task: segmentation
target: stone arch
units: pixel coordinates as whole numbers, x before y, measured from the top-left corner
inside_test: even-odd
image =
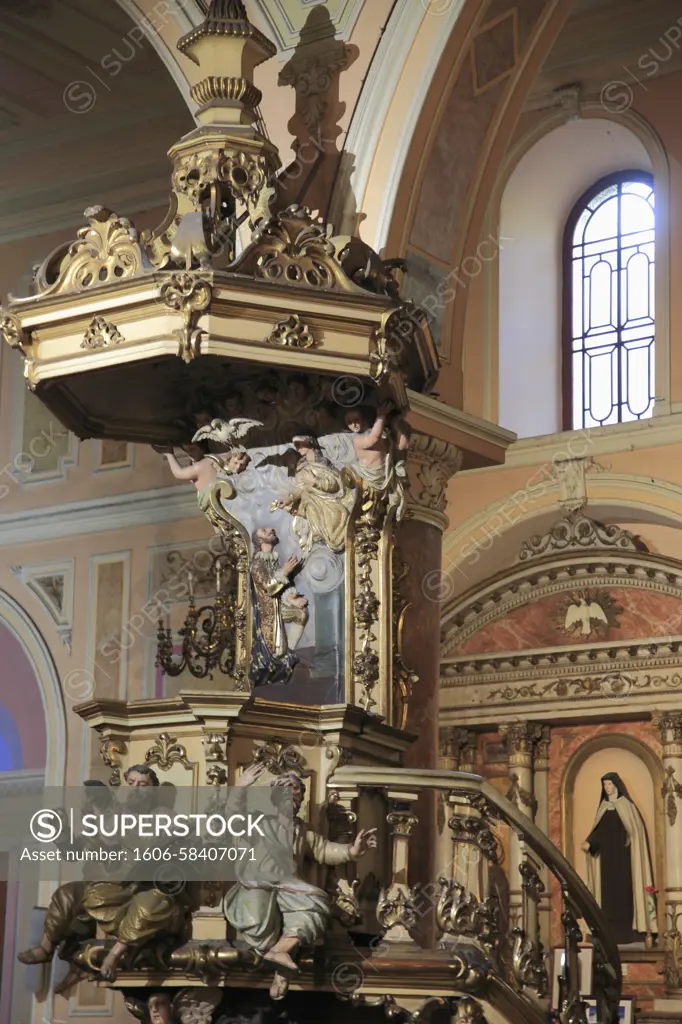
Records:
[[[46,736],[45,785],[59,787],[64,784],[66,768],[66,719],[64,697],[58,673],[47,643],[33,621],[20,604],[5,591],[0,590],[0,620],[15,636],[33,669],[38,684],[47,727]]]

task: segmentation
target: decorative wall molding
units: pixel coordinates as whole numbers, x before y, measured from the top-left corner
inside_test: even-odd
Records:
[[[200,516],[194,492],[182,487],[169,487],[50,506],[35,507],[30,510],[30,518],[25,509],[0,515],[0,546],[14,546],[142,526],[176,522]]]
[[[514,571],[489,581],[474,594],[468,594],[450,609],[443,621],[445,633],[441,650],[443,663],[474,659],[458,655],[457,651],[466,640],[490,623],[503,617],[518,607],[535,602],[546,596],[594,588],[604,591],[610,587],[645,589],[682,598],[682,565],[645,552],[635,551],[619,556],[617,550],[572,555],[569,563],[559,559],[548,559],[541,563],[523,563]],[[661,624],[660,639],[678,633],[679,621]],[[513,651],[506,657],[515,658],[526,657],[527,651]],[[576,654],[595,645],[583,645],[568,648]],[[618,647],[618,641],[609,646]]]
[[[649,551],[639,537],[615,525],[606,525],[577,512],[573,512],[557,523],[545,535],[534,535],[524,542],[516,560],[520,563],[552,554],[569,554],[573,551],[583,551],[587,549],[615,549],[619,551]]]
[[[73,617],[74,587],[74,560],[70,559],[59,563],[44,563],[40,565],[12,566],[11,571],[38,599],[54,621],[57,633],[67,649],[71,653]]]

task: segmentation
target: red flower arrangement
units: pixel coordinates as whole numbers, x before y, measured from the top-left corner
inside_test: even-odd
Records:
[[[649,885],[645,887],[645,892],[650,895],[658,895],[659,890],[654,886],[653,885]]]

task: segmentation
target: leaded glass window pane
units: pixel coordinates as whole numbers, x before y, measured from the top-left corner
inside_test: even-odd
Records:
[[[624,175],[617,180],[611,179],[583,198],[569,221],[572,231],[567,252],[572,263],[565,276],[570,298],[567,325],[570,332],[570,404],[573,429],[641,419],[652,415],[654,402],[654,261],[655,215],[653,181],[650,175]]]

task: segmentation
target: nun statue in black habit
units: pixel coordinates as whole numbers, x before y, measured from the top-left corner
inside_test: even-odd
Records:
[[[582,847],[587,855],[587,875],[588,885],[608,922],[615,942],[622,945],[642,941],[658,932],[654,880],[646,826],[639,811],[631,799],[624,783],[617,773],[607,773],[601,779],[602,787],[600,800],[593,829]]]

